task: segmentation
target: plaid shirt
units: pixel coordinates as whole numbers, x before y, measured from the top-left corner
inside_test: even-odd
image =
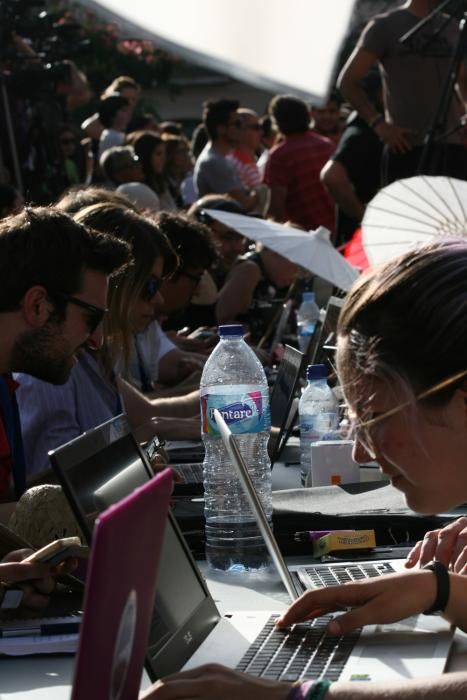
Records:
[[[334,143],[309,131],[302,133],[292,134],[285,137],[284,141],[271,149],[266,165],[264,177],[264,182],[272,188],[276,186],[285,187],[287,191],[283,221],[289,220],[302,226],[307,230],[313,230],[322,225],[334,232],[335,217],[334,206],[320,180],[320,171],[332,155],[334,148]]]

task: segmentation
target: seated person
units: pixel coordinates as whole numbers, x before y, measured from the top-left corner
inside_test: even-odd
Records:
[[[17,395],[24,441],[27,472],[29,476],[48,469],[48,451],[64,443],[125,410],[131,425],[140,441],[148,439],[156,432],[162,437],[179,438],[197,438],[199,434],[199,399],[196,393],[182,397],[148,400],[124,380],[133,340],[133,335],[141,326],[136,325],[152,320],[158,299],[158,290],[162,275],[170,272],[175,264],[175,256],[166,238],[151,221],[130,210],[103,203],[79,212],[75,218],[97,230],[110,230],[114,236],[131,244],[134,261],[117,279],[112,280],[108,298],[109,309],[104,328],[105,343],[101,350],[102,330],[98,325],[85,342],[69,379],[60,387],[24,374],[18,376],[20,384]],[[122,368],[122,378],[116,381],[114,368]]]
[[[219,293],[216,308],[216,316],[219,324],[234,322],[240,322],[245,323],[251,334],[253,343],[259,341],[274,316],[278,301],[282,301],[286,295],[288,289],[297,277],[299,270],[298,266],[275,252],[258,244],[255,251],[246,254],[234,265],[224,285]]]
[[[60,385],[67,381],[76,360],[76,354],[92,335],[99,345],[103,336],[100,327],[105,311],[108,276],[126,264],[129,258],[129,247],[121,241],[97,233],[79,225],[64,213],[49,208],[28,208],[19,214],[9,217],[0,224],[0,346],[0,495],[2,499],[11,500],[10,488],[13,482],[16,498],[20,497],[26,487],[26,472],[23,438],[15,395],[17,384],[11,377],[11,372],[27,372],[35,377]]]
[[[194,329],[201,325],[211,325],[210,321],[213,316],[213,311],[216,299],[216,289],[209,289],[209,279],[206,273],[216,259],[216,253],[210,239],[207,227],[183,214],[176,215],[166,212],[161,212],[156,219],[159,229],[166,235],[179,258],[179,267],[172,276],[164,280],[161,289],[163,301],[157,311],[157,315],[164,330],[177,330],[184,327]],[[204,316],[200,312],[195,315],[190,304],[195,295],[199,295],[203,289],[205,294],[204,300],[199,298],[198,303],[205,300]]]
[[[36,609],[45,608],[48,604],[50,596],[55,589],[55,578],[59,575],[72,572],[76,567],[76,559],[67,559],[57,565],[52,565],[36,561],[24,561],[25,558],[31,554],[33,550],[21,549],[10,552],[0,562],[0,602],[3,597],[1,589],[5,586],[22,589],[23,593],[21,601],[21,607]]]
[[[353,424],[355,461],[363,464],[375,459],[394,487],[403,492],[408,506],[417,512],[428,514],[445,512],[467,501],[467,371],[465,361],[467,337],[467,320],[464,312],[467,295],[467,245],[465,240],[439,240],[415,248],[364,274],[349,292],[338,322],[337,368]],[[467,627],[467,589],[465,577],[449,570],[438,560],[423,568],[342,585],[310,590],[300,597],[276,623],[282,628],[335,611],[340,611],[327,626],[328,633],[338,636],[345,635],[365,625],[384,625],[424,612],[442,614],[445,619],[465,631]],[[312,698],[326,700],[368,700],[373,697],[391,700],[440,699],[461,700],[467,695],[467,670],[431,677],[380,682],[368,680],[347,682],[313,681],[295,683],[255,678],[215,664],[172,675],[156,684],[144,697],[159,700],[194,697],[248,698],[286,700]]]
[[[195,202],[186,213],[208,227],[212,243],[215,247],[218,257],[211,266],[209,273],[216,285],[218,290],[222,287],[232,267],[245,250],[245,239],[236,231],[226,226],[211,216],[207,210],[211,209],[240,214],[245,213],[241,206],[234,199],[227,196],[213,194],[205,196]]]

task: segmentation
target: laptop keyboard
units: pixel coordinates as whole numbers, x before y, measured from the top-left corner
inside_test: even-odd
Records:
[[[297,572],[300,580],[306,588],[310,588],[334,586],[348,582],[362,580],[396,572],[391,563],[386,561],[376,561],[371,563],[333,564],[328,566],[324,565],[303,567]]]
[[[278,616],[274,615],[270,618],[261,632],[237,665],[237,669],[266,679],[285,681],[295,681],[301,679],[317,679],[324,677],[333,681],[338,679],[360,635],[360,629],[346,636],[326,635],[326,627],[333,616],[327,615],[311,621],[297,624],[288,629],[278,630],[273,626]]]

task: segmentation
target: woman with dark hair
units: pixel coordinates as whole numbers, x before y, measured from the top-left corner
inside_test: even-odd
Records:
[[[355,437],[354,458],[361,463],[376,459],[385,475],[398,490],[402,491],[409,507],[420,513],[444,512],[467,501],[467,243],[463,240],[442,240],[412,250],[367,273],[351,289],[338,320],[337,367]],[[340,611],[327,626],[328,633],[341,637],[367,624],[387,624],[421,613],[440,613],[451,623],[465,631],[467,627],[467,579],[438,560],[418,569],[352,583],[311,590],[298,599],[277,622],[280,628],[334,611]],[[355,681],[348,682],[308,681],[301,684],[257,679],[217,665],[210,665],[172,676],[158,684],[143,697],[159,700],[183,698],[222,698],[226,700],[254,697],[259,700],[368,700],[375,698],[394,700],[438,699],[463,700],[467,695],[467,672],[450,673],[437,677],[404,679],[389,682]]]
[[[144,180],[145,184],[155,191],[159,198],[160,202],[161,210],[172,211],[177,211],[177,206],[169,190],[167,178],[165,174],[166,160],[166,147],[165,143],[161,137],[153,132],[135,132],[127,137],[127,141],[133,148],[142,166],[144,175]]]
[[[168,187],[174,201],[180,210],[186,205],[183,199],[182,184],[193,169],[193,162],[189,143],[187,139],[183,136],[168,134],[162,136],[166,149],[166,156],[165,173],[168,183]]]

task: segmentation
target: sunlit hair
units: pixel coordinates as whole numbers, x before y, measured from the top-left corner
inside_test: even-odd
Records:
[[[373,379],[383,380],[388,388],[403,401],[419,399],[434,405],[442,404],[450,399],[457,388],[465,382],[464,372],[467,367],[467,242],[462,239],[443,239],[416,248],[368,272],[357,281],[349,293],[339,318],[337,362],[339,375],[345,391],[358,400],[363,398],[363,386],[368,387]],[[429,391],[439,383],[440,389]],[[458,377],[453,381],[446,381],[452,377]]]
[[[128,76],[119,76],[112,81],[105,89],[100,97],[104,98],[113,93],[119,93],[123,90],[127,88],[131,88],[139,92],[141,89],[138,83],[132,78]]]
[[[107,188],[94,186],[78,185],[69,189],[63,193],[57,201],[55,207],[60,210],[72,215],[84,208],[92,205],[106,202],[109,203],[122,206],[132,210],[136,212],[136,208],[130,200],[125,196]]]
[[[75,215],[75,220],[90,226],[99,231],[104,231],[130,244],[134,262],[121,276],[112,280],[109,287],[108,302],[109,311],[105,320],[104,331],[106,341],[103,354],[103,367],[109,374],[118,361],[121,361],[127,375],[132,343],[131,315],[134,304],[140,298],[145,283],[150,276],[155,260],[160,256],[163,260],[163,275],[170,275],[177,268],[178,260],[167,238],[153,221],[130,210],[110,203],[101,203],[82,210]]]

